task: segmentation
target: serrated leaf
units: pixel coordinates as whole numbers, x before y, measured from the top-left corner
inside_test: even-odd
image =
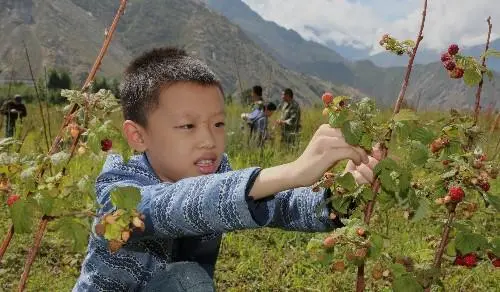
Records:
[[[400,121],[408,121],[412,120],[413,121],[418,120],[418,117],[415,112],[409,109],[402,109],[394,116],[393,120],[397,122]]]
[[[123,209],[128,210],[135,209],[140,202],[141,198],[140,190],[135,187],[120,187],[112,190],[111,195],[111,201],[114,206],[119,209]]]
[[[429,144],[435,139],[436,135],[430,130],[424,127],[420,127],[413,129],[413,130],[410,134],[411,139],[421,142],[424,146]]]
[[[485,237],[481,235],[473,233],[465,232],[458,232],[455,239],[455,243],[457,250],[461,252],[461,254],[465,254],[476,251],[487,246],[488,246],[488,242]]]
[[[403,276],[395,278],[393,282],[392,287],[394,292],[423,292],[424,290],[423,288],[412,275],[403,275]]]
[[[359,143],[363,134],[363,132],[360,126],[357,122],[348,121],[343,124],[341,129],[343,134],[344,138],[348,144],[353,145],[359,145]]]
[[[387,157],[378,162],[373,171],[375,175],[379,175],[381,172],[385,170],[390,171],[395,171],[400,169],[400,168],[396,162],[392,159]]]
[[[329,117],[329,125],[334,128],[342,128],[343,124],[347,121],[349,117],[349,113],[347,109],[344,109],[339,112],[330,112]]]
[[[399,173],[399,181],[398,185],[399,187],[399,191],[402,193],[406,193],[409,188],[410,188],[411,184],[411,176],[409,172],[405,170],[401,170]]]
[[[463,76],[464,83],[469,86],[473,86],[477,85],[480,81],[482,77],[480,73],[478,70],[472,69],[466,69]]]
[[[73,243],[72,247],[74,251],[82,251],[86,249],[87,243],[87,238],[88,232],[87,228],[83,223],[78,220],[73,218],[64,217],[57,221],[57,229],[63,234],[64,238],[68,239],[72,239]]]
[[[417,222],[421,220],[427,216],[430,212],[430,204],[428,200],[424,198],[419,199],[419,203],[418,207],[415,212],[411,220],[413,222]]]
[[[391,265],[391,270],[394,276],[397,278],[401,276],[407,274],[406,269],[403,265],[398,263],[395,263]]]
[[[29,233],[31,229],[33,222],[33,207],[32,202],[25,200],[20,199],[14,203],[9,209],[10,209],[11,218],[13,222],[15,232],[18,234]]]
[[[342,197],[336,196],[331,201],[333,209],[343,214],[347,214],[349,208],[350,202],[351,204],[351,199],[347,197]]]
[[[364,133],[362,136],[362,137],[359,144],[361,145],[359,146],[368,151],[372,150],[373,136],[371,133]]]
[[[343,188],[350,192],[354,191],[356,189],[357,185],[356,181],[353,175],[349,172],[339,176],[336,178],[336,182]]]
[[[361,194],[361,198],[362,197],[364,201],[369,201],[373,199],[374,195],[374,194],[371,188],[370,187],[366,187],[362,190]]]
[[[420,166],[424,165],[427,161],[429,157],[429,151],[427,147],[423,144],[419,142],[415,141],[413,141],[411,147],[410,158],[412,163],[416,165],[416,166]]]
[[[500,211],[500,197],[487,193],[484,193],[487,201],[498,211]]]
[[[371,245],[369,249],[369,256],[373,258],[377,258],[381,253],[383,249],[384,241],[383,237],[377,234],[372,233],[370,236],[370,241]]]
[[[117,224],[110,224],[106,225],[106,232],[105,230],[104,238],[108,240],[114,240],[112,239],[119,240],[120,240],[121,236],[121,233],[123,228]]]
[[[388,171],[383,171],[379,176],[380,182],[383,189],[391,193],[394,193],[398,191],[399,189],[395,181],[393,180]]]
[[[497,238],[492,239],[490,246],[491,246],[492,251],[495,256],[500,257],[500,239],[499,237],[495,237]]]

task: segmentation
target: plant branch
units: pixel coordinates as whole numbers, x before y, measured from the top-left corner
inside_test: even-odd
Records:
[[[455,215],[455,211],[457,204],[453,204],[450,208],[449,211],[447,221],[444,227],[443,233],[442,234],[440,243],[435,255],[433,264],[435,268],[440,269],[443,254],[446,247],[449,239],[449,235],[451,228]]]
[[[116,29],[116,27],[121,16],[124,12],[127,4],[127,0],[120,0],[120,6],[116,13],[112,24],[106,36],[102,47],[89,75],[86,80],[81,90],[82,92],[88,89],[89,86],[94,79],[95,75],[101,64],[103,58],[107,50],[112,39],[112,37]],[[71,120],[72,116],[79,108],[78,104],[73,104],[73,105],[70,111],[66,116],[61,126],[57,136],[54,140],[51,147],[48,152],[49,156],[55,153],[62,139],[62,134],[64,130],[67,126]],[[5,250],[8,247],[13,237],[8,235],[3,241],[2,248],[5,244]],[[47,166],[45,163],[40,169],[37,175],[37,181],[42,177]],[[13,224],[9,227],[13,230]],[[2,258],[0,255],[0,261]],[[42,234],[43,237],[43,231]]]
[[[418,49],[419,45],[423,38],[423,31],[426,17],[428,0],[424,0],[424,4],[419,32],[418,31],[417,39],[408,63],[405,76],[397,99],[394,108],[393,115],[398,114],[402,106],[411,75],[413,65]],[[374,208],[376,200],[380,187],[380,180],[376,179],[372,185],[372,190],[374,194],[373,198],[367,204],[364,214],[364,224],[369,225]],[[362,292],[365,288],[364,267],[364,263],[358,267],[356,286],[356,292]],[[382,154],[381,159],[387,158],[388,152],[387,144],[383,143],[380,145]],[[386,136],[386,140],[389,141],[392,136],[392,129],[389,130]]]
[[[49,142],[47,133],[47,129],[44,112],[43,111],[42,102],[37,88],[38,88],[36,81],[34,77],[27,47],[23,40],[23,44],[25,51],[26,57],[28,64],[31,77],[34,85],[35,93],[38,102],[40,114],[42,121],[43,130],[46,146],[48,152],[49,149]]]
[[[476,93],[475,107],[474,114],[474,125],[476,125],[478,121],[479,117],[480,109],[480,105],[481,93],[483,85],[484,79],[484,73],[485,72],[481,71],[481,79],[478,86]],[[484,68],[486,65],[486,53],[489,49],[491,33],[492,29],[491,16],[487,18],[488,27],[487,42],[486,40],[485,53],[481,58],[481,64]]]
[[[29,252],[23,271],[20,282],[18,287],[18,291],[20,292],[24,291],[31,267],[40,248],[41,242],[45,232],[49,219],[44,216],[40,222],[37,232],[36,232],[33,245]]]
[[[15,226],[11,225],[8,231],[6,236],[3,241],[1,246],[0,247],[0,262],[2,258],[6,251],[13,236],[14,232],[14,227]]]

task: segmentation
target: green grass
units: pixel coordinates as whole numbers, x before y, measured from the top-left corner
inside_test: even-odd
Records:
[[[215,280],[219,291],[354,291],[355,269],[349,266],[345,273],[332,272],[328,267],[315,262],[306,251],[307,243],[314,233],[290,232],[266,228],[264,229],[239,231],[225,234],[216,268]],[[377,207],[372,223],[373,230],[387,236],[388,240],[384,252],[395,255],[408,255],[414,257],[420,263],[428,263],[432,261],[432,251],[441,230],[440,217],[426,219],[416,223],[410,223],[404,219],[402,211],[397,209],[381,210]],[[31,271],[27,291],[70,291],[78,276],[85,251],[71,251],[72,242],[53,230],[55,223],[51,222],[42,244],[40,252]],[[232,105],[228,110],[227,128],[228,133],[227,148],[234,170],[256,165],[266,167],[291,161],[305,148],[314,130],[326,120],[321,115],[321,110],[305,110],[303,117],[303,132],[299,148],[294,151],[284,151],[276,141],[261,151],[247,146],[244,132],[240,127],[239,115],[243,109]],[[473,269],[451,266],[450,260],[445,260],[443,266],[446,277],[444,283],[445,291],[499,291],[500,283],[500,269],[495,269],[487,261]],[[32,234],[15,235],[12,243],[0,265],[0,291],[15,291],[32,238]],[[29,105],[29,119],[24,124],[35,127],[28,134],[20,152],[27,153],[46,149],[44,139],[39,128],[41,124],[36,105]],[[92,182],[100,170],[104,157],[91,158],[87,156],[80,156],[74,160],[70,171],[71,177],[80,178],[87,174]],[[497,233],[499,229],[499,214],[487,214],[483,211],[476,214],[472,220],[490,233]],[[386,280],[372,281],[370,276],[371,262],[367,271],[367,291],[381,291],[390,285]],[[72,202],[75,208],[82,208],[90,204],[93,197],[93,190],[89,188],[88,196],[84,196]],[[54,137],[62,118],[60,112],[52,107],[51,112],[52,117],[51,126]],[[4,234],[10,224],[10,220],[1,220],[0,225],[0,235]],[[499,136],[498,132],[486,142],[492,150]],[[6,218],[8,214],[7,206],[2,203],[0,207],[0,216]],[[421,113],[422,117],[435,119],[441,113]],[[492,192],[498,194],[500,190],[500,185],[498,181],[492,187]],[[116,115],[114,119],[118,126],[120,117]],[[386,111],[381,118],[390,116]],[[4,202],[6,197],[0,197]]]

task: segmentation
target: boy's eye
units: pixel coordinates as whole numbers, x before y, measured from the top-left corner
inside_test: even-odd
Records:
[[[177,126],[177,128],[182,129],[190,129],[194,128],[194,125],[192,124],[184,124],[186,125]]]
[[[223,122],[219,122],[214,125],[219,128],[221,127],[224,127],[225,125],[225,123]]]

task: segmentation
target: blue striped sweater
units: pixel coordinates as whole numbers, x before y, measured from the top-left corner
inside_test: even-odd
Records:
[[[138,235],[133,235],[127,244],[115,253],[109,253],[105,239],[91,232],[89,240],[87,253],[82,266],[81,273],[72,291],[138,291],[145,286],[154,274],[166,270],[169,263],[181,261],[193,261],[199,263],[212,278],[223,232],[236,230],[271,227],[287,230],[312,232],[332,230],[342,225],[338,219],[334,221],[328,219],[329,207],[324,207],[318,217],[317,206],[323,201],[328,191],[312,192],[310,188],[300,188],[284,191],[267,198],[255,201],[247,195],[260,169],[256,167],[232,171],[226,153],[216,174],[187,178],[174,183],[161,182],[152,169],[145,155],[135,155],[125,164],[120,155],[110,154],[106,161],[95,185],[98,203],[102,206],[98,211],[99,216],[114,210],[110,198],[110,192],[117,186],[134,186],[140,188],[142,198],[137,210],[145,215],[146,231]],[[96,217],[93,226],[99,221]]]

